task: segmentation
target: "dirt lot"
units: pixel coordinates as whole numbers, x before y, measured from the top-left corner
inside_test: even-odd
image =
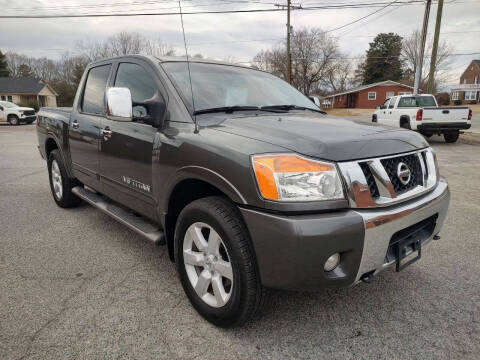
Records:
[[[168,259],[165,248],[153,246],[105,215],[86,205],[70,210],[59,209],[51,198],[45,164],[37,153],[34,126],[9,127],[0,125],[0,334],[0,359],[326,359],[480,359],[480,243],[480,146],[431,140],[439,158],[442,175],[448,179],[452,193],[450,210],[441,239],[425,248],[420,261],[399,273],[389,270],[377,277],[371,285],[363,284],[349,289],[329,290],[318,293],[274,292],[261,318],[242,328],[223,330],[206,323],[191,307],[178,281],[173,264]]]

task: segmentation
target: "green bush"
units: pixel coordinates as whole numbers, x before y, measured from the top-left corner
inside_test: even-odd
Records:
[[[463,101],[462,103],[462,100],[455,100],[454,103],[454,105],[462,105]]]

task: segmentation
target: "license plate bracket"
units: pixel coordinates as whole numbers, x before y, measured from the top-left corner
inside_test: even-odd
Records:
[[[396,245],[395,253],[396,255],[396,271],[398,272],[404,269],[408,266],[419,260],[421,257],[421,240],[417,237],[412,238],[408,238],[398,242]],[[416,256],[407,261],[402,264],[402,260],[409,256],[411,256],[413,252],[418,252]]]

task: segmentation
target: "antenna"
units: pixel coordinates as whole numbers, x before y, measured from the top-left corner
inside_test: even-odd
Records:
[[[193,117],[195,128],[194,132],[198,134],[199,130],[198,124],[196,120],[195,109],[195,105],[194,98],[192,81],[190,68],[188,51],[187,46],[184,27],[182,10],[181,5],[181,0],[179,0],[178,3],[181,20],[182,30],[185,49],[187,65],[189,78],[191,92],[192,100],[193,113]]]

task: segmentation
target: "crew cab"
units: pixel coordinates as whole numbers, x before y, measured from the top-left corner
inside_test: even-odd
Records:
[[[0,122],[7,122],[13,125],[18,125],[22,122],[29,124],[33,123],[36,119],[35,110],[32,108],[18,106],[18,105],[11,102],[4,101],[0,101]]]
[[[392,97],[386,100],[384,104],[376,109],[372,116],[372,121],[387,125],[409,129],[420,132],[424,136],[429,137],[434,134],[443,135],[446,142],[449,143],[455,142],[459,139],[460,130],[469,129],[471,126],[472,110],[467,107],[439,107],[437,102],[434,96],[429,94],[422,94],[418,95],[401,95]]]
[[[244,323],[259,310],[269,288],[312,291],[330,287],[346,287],[373,280],[378,273],[392,265],[398,271],[420,259],[431,239],[438,239],[448,208],[450,196],[446,181],[440,177],[435,153],[422,136],[411,131],[326,117],[308,98],[284,81],[268,73],[240,66],[199,59],[124,56],[91,63],[85,70],[71,109],[41,108],[37,125],[38,145],[41,156],[46,159],[53,199],[60,208],[74,207],[82,199],[157,245],[166,245],[171,260],[175,262],[179,279],[190,302],[205,319],[219,326],[232,326]]]

